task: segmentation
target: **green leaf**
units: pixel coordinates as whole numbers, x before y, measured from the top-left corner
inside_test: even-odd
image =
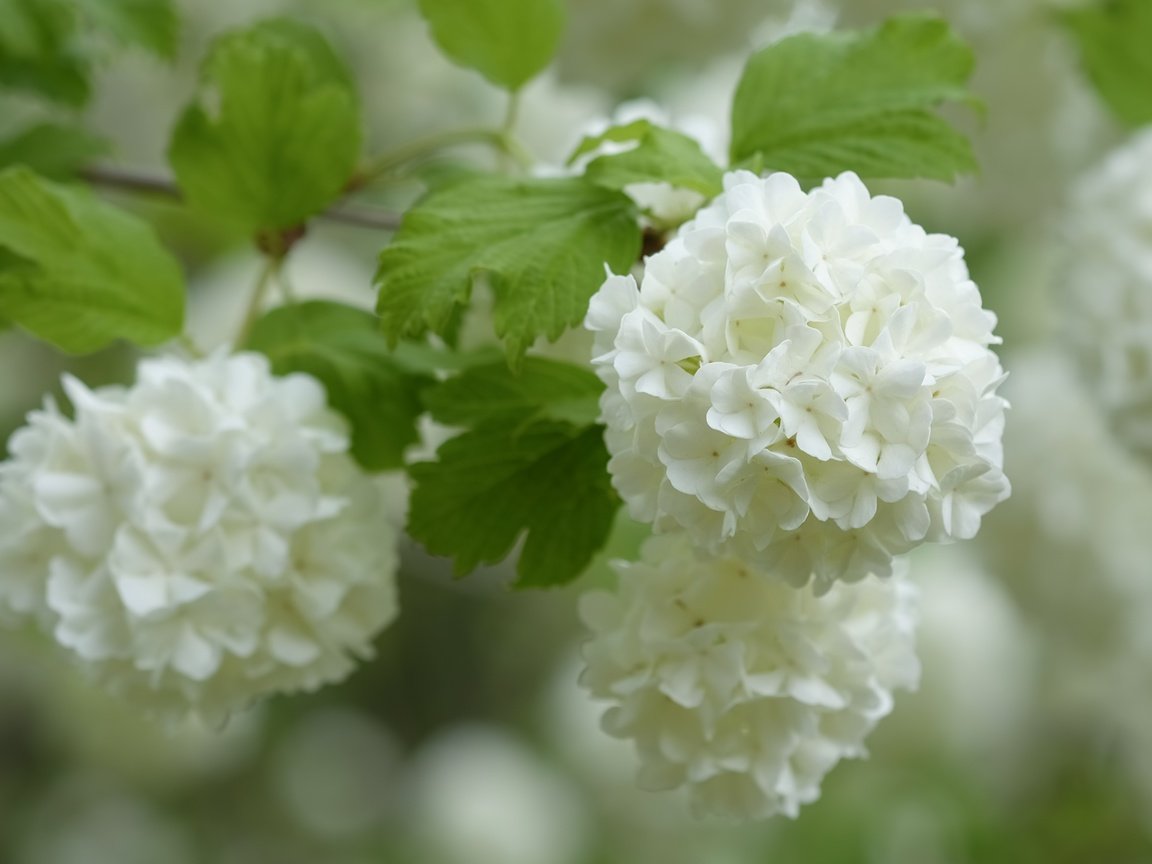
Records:
[[[438,462],[417,464],[409,470],[416,484],[411,497],[409,532],[433,554],[453,557],[456,575],[464,575],[480,564],[500,561],[510,553],[519,537],[527,533],[517,566],[517,587],[558,586],[577,578],[608,537],[618,503],[606,470],[608,455],[602,439],[603,428],[539,419],[516,427],[500,421],[486,423],[444,443],[438,451]]]
[[[462,576],[481,563],[493,563],[507,556],[523,533],[528,532],[518,563],[519,588],[565,584],[583,572],[609,535],[619,502],[609,482],[603,428],[595,423],[602,384],[587,368],[538,357],[526,357],[517,372],[498,360],[471,366],[426,393],[425,403],[436,420],[468,430],[440,446],[437,462],[415,465],[409,470],[416,484],[412,499],[409,531],[433,553],[454,557],[457,574]]]
[[[1103,100],[1121,121],[1136,127],[1152,122],[1152,28],[1152,4],[1144,0],[1110,0],[1095,5],[1066,10],[1061,17],[1077,40],[1084,69]]]
[[[597,136],[585,137],[569,161],[570,165],[582,156],[593,153],[606,143],[635,143],[634,147],[621,152],[598,156],[586,166],[584,176],[592,182],[610,188],[621,189],[633,183],[665,182],[675,187],[690,189],[712,198],[722,190],[722,171],[703,151],[697,141],[686,135],[653,124],[647,120],[641,119],[622,126],[614,127]]]
[[[178,20],[173,0],[75,0],[89,25],[105,32],[123,45],[138,45],[161,57],[170,58],[176,54],[178,31]]]
[[[479,72],[496,85],[514,91],[533,78],[550,63],[557,49],[564,22],[564,11],[560,0],[420,0],[420,9],[430,26],[434,38],[446,55],[456,63]]]
[[[361,138],[359,107],[347,72],[318,32],[300,23],[280,18],[220,36],[202,67],[202,94],[180,116],[169,149],[169,159],[183,190],[193,205],[217,218],[226,218],[252,232],[291,228],[324,209],[341,194],[358,162]]]
[[[404,449],[420,441],[416,422],[423,409],[420,392],[434,380],[429,377],[410,373],[394,360],[374,315],[355,308],[327,301],[312,301],[273,309],[255,324],[247,346],[268,356],[276,373],[305,372],[319,379],[326,387],[330,405],[350,420],[353,456],[369,472],[402,467]]]
[[[378,311],[390,339],[422,336],[428,329],[444,336],[450,329],[454,312],[469,300],[474,279],[484,277],[495,293],[494,322],[497,335],[504,340],[507,355],[515,362],[541,334],[552,340],[583,319],[590,297],[603,281],[605,263],[616,272],[626,271],[639,255],[641,236],[632,202],[624,195],[575,178],[520,179],[483,174],[432,191],[408,211],[390,245],[381,254],[377,282],[379,288]]]
[[[944,102],[975,102],[965,85],[973,65],[972,51],[954,35],[945,22],[924,16],[895,17],[874,30],[819,35],[802,34],[786,38],[755,53],[748,62],[734,97],[731,154],[733,163],[747,162],[760,168],[785,171],[804,178],[823,178],[850,169],[867,178],[925,177],[946,180],[977,167],[969,141],[933,110]]]
[[[580,425],[594,424],[599,414],[598,397],[604,388],[599,379],[587,368],[539,357],[526,357],[516,372],[503,362],[489,363],[468,368],[434,388],[425,397],[425,404],[435,419],[450,426],[467,426],[492,421],[512,422],[518,420],[544,418],[567,420]]]
[[[59,0],[0,0],[0,82],[3,86],[26,91],[69,106],[81,106],[88,100],[90,93],[88,59],[81,54],[75,38],[75,10]]]
[[[0,143],[0,168],[21,163],[48,178],[67,178],[96,158],[108,152],[109,146],[107,141],[78,127],[49,124],[41,124],[28,129]]]
[[[48,182],[20,165],[0,172],[0,246],[17,258],[0,268],[0,314],[66,351],[80,353],[92,351],[120,338],[142,345],[154,345],[175,337],[182,328],[184,291],[181,269],[145,222],[98,199],[85,190]]]

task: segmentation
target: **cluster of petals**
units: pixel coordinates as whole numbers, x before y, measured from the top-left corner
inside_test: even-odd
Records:
[[[1064,302],[1064,334],[1075,351],[1086,382],[1115,433],[1133,453],[1152,461],[1152,178],[1147,167],[1152,159],[1152,128],[1138,133],[1082,178],[1075,187],[1064,224],[1064,259],[1060,277]]]
[[[681,227],[665,248],[646,259],[642,280],[610,274],[590,304],[585,326],[594,333],[594,365],[607,386],[601,401],[613,481],[635,519],[653,523],[657,532],[684,530],[702,550],[749,560],[801,586],[813,578],[820,592],[835,581],[890,574],[892,559],[924,542],[972,537],[986,512],[1008,495],[1001,444],[1006,402],[995,393],[1004,373],[993,350],[995,315],[984,309],[955,238],[927,233],[907,217],[898,199],[871,195],[856,175],[847,172],[806,193],[787,173],[764,178],[739,170],[725,176],[725,192]]]
[[[914,645],[915,591],[903,576],[837,584],[822,596],[765,575],[737,559],[697,559],[685,534],[652,536],[637,563],[616,562],[619,591],[590,593],[582,599],[581,614],[593,635],[584,648],[583,686],[610,705],[601,722],[608,734],[635,742],[641,763],[638,782],[645,790],[687,788],[695,815],[733,820],[764,819],[779,813],[795,817],[801,805],[818,799],[821,779],[843,758],[864,756],[864,738],[893,705],[893,689],[915,688],[920,673]]]
[[[143,361],[134,386],[91,389],[69,376],[63,382],[74,416],[65,416],[50,399],[9,441],[9,459],[0,466],[0,608],[11,617],[37,618],[101,682],[160,716],[198,715],[213,722],[271,692],[312,688],[345,675],[395,613],[396,515],[382,489],[351,462],[346,424],[327,406],[323,386],[307,375],[274,376],[260,354],[217,354],[195,363],[171,357]]]

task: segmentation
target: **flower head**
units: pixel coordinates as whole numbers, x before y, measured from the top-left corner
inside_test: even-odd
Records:
[[[21,528],[0,541],[0,606],[18,615],[34,615],[104,683],[164,715],[195,713],[215,720],[269,692],[311,688],[346,675],[354,657],[368,654],[372,637],[394,616],[395,529],[381,490],[351,462],[344,422],[326,406],[322,385],[304,374],[275,378],[261,355],[245,353],[193,362],[170,358],[143,361],[134,386],[90,389],[71,377],[63,382],[75,414],[68,418],[50,401],[10,438],[10,459],[0,466],[0,512]]]
[[[1066,259],[1060,277],[1063,289],[1065,334],[1075,349],[1081,371],[1115,434],[1134,453],[1152,462],[1152,182],[1147,167],[1152,157],[1152,129],[1140,132],[1081,179],[1074,190],[1064,227]]]
[[[986,512],[1008,494],[1000,446],[1005,401],[995,394],[1003,374],[992,350],[994,316],[985,310],[954,238],[929,234],[909,220],[897,199],[871,195],[857,177],[847,172],[806,194],[790,175],[779,173],[764,179],[742,170],[726,176],[725,192],[682,227],[666,248],[647,259],[642,282],[611,274],[592,301],[585,324],[595,335],[595,366],[608,387],[602,399],[613,479],[634,518],[654,523],[657,531],[686,530],[700,547],[769,566],[796,585],[815,577],[819,591],[834,581],[890,572],[892,558],[927,540],[971,537]]]
[[[594,633],[584,652],[587,668],[580,680],[593,696],[611,702],[602,725],[613,736],[635,740],[641,760],[640,785],[653,791],[687,786],[697,813],[739,819],[761,819],[780,813],[795,817],[801,805],[817,799],[822,778],[841,758],[864,756],[863,739],[892,708],[892,689],[915,687],[919,672],[913,643],[914,591],[905,579],[869,579],[852,585],[838,584],[822,596],[768,577],[735,558],[697,560],[685,535],[651,537],[639,563],[616,563],[620,579],[618,594],[594,593],[582,598],[582,616]]]

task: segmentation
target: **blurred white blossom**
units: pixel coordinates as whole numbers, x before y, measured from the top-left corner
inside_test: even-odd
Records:
[[[497,729],[478,726],[459,726],[437,736],[418,753],[413,766],[411,826],[423,852],[417,860],[448,864],[577,864],[587,852],[587,812],[575,787],[561,774],[552,770],[514,737]]]
[[[1001,581],[989,573],[970,544],[926,548],[909,555],[910,574],[919,592],[918,654],[922,665],[921,688],[901,702],[900,710],[877,731],[876,760],[899,762],[902,756],[926,753],[951,759],[991,789],[1018,788],[1028,775],[1022,763],[1028,737],[1034,733],[1038,651],[1026,619]]]
[[[1152,560],[1152,533],[1148,529],[1148,514],[1152,512],[1152,474],[1129,451],[1117,446],[1088,389],[1080,382],[1070,359],[1052,346],[1014,358],[1008,389],[1015,407],[1005,442],[1007,464],[1015,477],[1016,495],[991,521],[976,548],[1015,598],[1028,626],[1036,633],[1045,663],[1041,669],[1043,696],[1051,710],[1090,718],[1107,727],[1123,717],[1143,716],[1152,696],[1147,671],[1152,662],[1148,623],[1152,618],[1152,590],[1148,562]]]
[[[1081,178],[1072,193],[1063,226],[1065,259],[1060,278],[1065,308],[1064,333],[1074,347],[1089,389],[1120,441],[1152,464],[1152,171],[1152,129],[1144,129]]]
[[[587,666],[581,681],[593,696],[612,704],[602,719],[605,732],[636,742],[640,758],[639,785],[653,791],[688,786],[694,813],[731,819],[762,819],[780,813],[795,817],[801,805],[818,799],[822,777],[843,758],[865,756],[864,738],[893,707],[893,690],[915,688],[920,671],[914,648],[914,589],[904,578],[868,579],[852,585],[840,583],[819,598],[808,588],[795,588],[732,558],[697,560],[684,534],[651,537],[639,563],[617,562],[620,583],[618,593],[596,592],[583,597],[581,615],[594,634],[583,650]]]
[[[272,763],[271,788],[286,809],[292,824],[304,826],[317,836],[337,840],[363,835],[381,827],[396,802],[400,786],[400,747],[388,729],[373,717],[349,708],[333,707],[314,711],[301,718],[280,742]]]
[[[171,357],[142,361],[134,386],[90,389],[71,377],[63,381],[75,415],[67,418],[50,399],[9,441],[10,459],[0,466],[0,519],[17,529],[0,538],[0,604],[14,614],[35,616],[104,684],[162,715],[198,714],[213,723],[265,694],[316,687],[347,675],[355,658],[370,655],[373,636],[395,616],[396,525],[379,487],[350,460],[346,423],[326,406],[323,386],[307,375],[274,378],[262,355],[219,355],[193,362]]]
[[[55,785],[37,804],[29,827],[15,854],[16,864],[192,864],[197,860],[193,841],[186,826],[150,802],[136,798],[89,777],[75,776]]]

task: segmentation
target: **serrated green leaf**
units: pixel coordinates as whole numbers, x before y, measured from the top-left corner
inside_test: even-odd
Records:
[[[11,165],[20,164],[27,166],[43,176],[56,179],[69,177],[82,167],[110,150],[107,141],[80,128],[53,124],[41,124],[28,129],[12,137],[0,142],[0,169]]]
[[[1061,17],[1077,40],[1083,67],[1102,99],[1121,121],[1136,127],[1152,121],[1152,4],[1144,0],[1109,0],[1095,5],[1066,10]]]
[[[588,368],[539,357],[525,357],[518,370],[511,370],[505,362],[489,363],[468,368],[437,386],[425,395],[425,405],[436,420],[451,426],[470,426],[496,420],[509,422],[542,418],[566,420],[581,425],[593,424],[599,415],[598,398],[604,386]]]
[[[539,335],[554,340],[584,317],[590,297],[603,281],[605,263],[616,272],[626,271],[637,258],[642,240],[633,205],[625,195],[573,178],[515,178],[483,174],[431,192],[406,213],[400,228],[380,258],[378,311],[389,338],[419,337],[429,330],[443,335],[449,330],[454,311],[468,302],[474,278],[486,277],[495,295],[494,324],[509,357],[516,361]]]
[[[180,116],[169,149],[169,158],[183,191],[193,205],[216,218],[228,219],[251,232],[292,228],[320,211],[341,195],[358,162],[361,138],[359,106],[347,72],[318,32],[297,22],[279,18],[221,36],[213,46],[202,68],[202,94]]]
[[[972,52],[941,20],[919,16],[895,17],[873,30],[819,35],[802,34],[786,38],[759,51],[750,58],[736,92],[733,107],[731,156],[733,163],[751,162],[765,169],[786,171],[803,178],[823,178],[850,169],[867,178],[923,177],[947,180],[977,167],[969,141],[933,110],[946,102],[975,103],[966,86],[973,64]]]
[[[620,126],[612,127],[600,135],[586,137],[569,160],[569,164],[599,148],[606,143],[635,143],[633,147],[622,152],[602,155],[590,160],[583,174],[591,182],[610,188],[621,189],[633,183],[664,182],[676,187],[694,190],[710,198],[722,190],[722,171],[703,151],[697,141],[687,135],[655,125],[647,120],[642,119]]]
[[[118,42],[125,45],[138,45],[162,57],[169,58],[175,55],[177,44],[178,20],[173,0],[74,0],[90,26],[106,32]]]
[[[607,539],[618,503],[606,470],[608,456],[602,437],[603,427],[540,420],[514,426],[498,421],[484,424],[442,444],[437,462],[416,464],[409,470],[416,484],[412,494],[408,531],[433,554],[453,557],[456,575],[464,575],[482,563],[494,563],[506,557],[522,534],[527,533],[517,566],[517,587],[559,586],[577,577]]]
[[[0,172],[0,245],[20,261],[0,269],[0,314],[66,351],[80,353],[92,351],[120,338],[142,345],[154,345],[176,336],[182,328],[184,291],[181,269],[145,222],[98,199],[85,190],[59,185],[41,178],[20,165]]]
[[[0,85],[34,93],[47,99],[71,106],[82,106],[90,97],[89,62],[80,51],[75,38],[75,10],[59,0],[0,0]]]
[[[423,409],[420,392],[434,380],[429,377],[409,372],[393,358],[375,316],[355,308],[328,301],[311,301],[273,309],[255,324],[247,346],[268,356],[276,373],[305,372],[319,379],[326,387],[330,405],[350,421],[352,454],[367,471],[378,471],[402,467],[404,450],[420,440],[416,422]]]
[[[564,10],[560,0],[420,0],[420,9],[430,26],[434,38],[445,54],[456,63],[479,72],[494,84],[514,91],[533,78],[550,63],[557,49],[564,22]]]

